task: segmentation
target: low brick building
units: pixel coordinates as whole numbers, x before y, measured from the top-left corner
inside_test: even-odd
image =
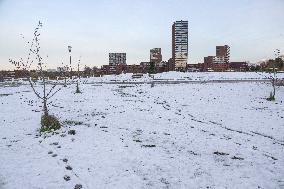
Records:
[[[249,69],[248,63],[246,62],[230,62],[229,67],[231,69],[235,71],[248,71]]]

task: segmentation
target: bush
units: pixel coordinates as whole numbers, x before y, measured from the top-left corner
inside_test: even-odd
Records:
[[[57,118],[55,116],[51,115],[42,115],[41,120],[41,127],[40,131],[43,132],[54,130],[56,130],[60,129],[61,125]]]

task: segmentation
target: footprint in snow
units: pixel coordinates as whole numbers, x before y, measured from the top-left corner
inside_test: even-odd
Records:
[[[69,165],[68,164],[65,168],[68,170],[72,170],[73,168]]]
[[[66,175],[63,177],[65,181],[67,181],[71,180],[70,176]]]

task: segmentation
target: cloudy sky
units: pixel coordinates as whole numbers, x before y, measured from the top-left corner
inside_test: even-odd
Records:
[[[203,56],[214,55],[216,45],[228,44],[231,48],[231,61],[249,61],[253,62],[263,59],[272,58],[274,49],[278,48],[284,51],[284,0],[152,0],[67,0],[0,0],[0,69],[14,69],[7,59],[12,58],[16,60],[27,55],[26,41],[32,38],[33,31],[39,20],[43,21],[42,38],[42,57],[48,56],[48,68],[55,68],[68,60],[67,46],[71,44],[73,60],[78,60],[82,55],[81,64],[91,66],[99,66],[108,63],[108,52],[127,52],[127,64],[136,64],[149,59],[149,48],[162,47],[163,59],[168,60],[171,55],[171,24],[177,20],[189,20],[189,63],[195,63],[203,61]],[[24,40],[21,35],[25,36]]]

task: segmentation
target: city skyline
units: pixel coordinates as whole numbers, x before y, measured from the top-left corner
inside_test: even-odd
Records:
[[[216,53],[212,50],[215,46],[227,44],[231,47],[232,61],[249,61],[253,62],[274,57],[273,50],[278,47],[283,53],[284,35],[284,23],[280,21],[283,16],[284,2],[280,0],[264,1],[265,0],[255,1],[242,0],[237,2],[232,1],[218,0],[213,2],[203,1],[145,1],[137,1],[123,0],[118,2],[113,0],[93,2],[87,1],[65,3],[52,1],[46,2],[31,1],[27,2],[12,0],[0,0],[0,69],[15,69],[9,62],[9,58],[18,59],[26,57],[28,49],[24,41],[30,38],[39,19],[43,22],[42,38],[42,57],[48,56],[48,68],[55,68],[61,65],[61,62],[68,63],[68,45],[72,46],[72,55],[74,63],[82,56],[82,65],[93,66],[100,66],[108,63],[108,52],[127,52],[127,64],[137,64],[149,60],[149,49],[160,47],[163,52],[163,60],[171,59],[171,27],[174,22],[180,20],[188,21],[189,36],[188,41],[189,45],[188,49],[189,55],[188,64],[203,62],[203,57]],[[158,6],[160,10],[153,12]],[[23,40],[21,35],[26,36]]]

